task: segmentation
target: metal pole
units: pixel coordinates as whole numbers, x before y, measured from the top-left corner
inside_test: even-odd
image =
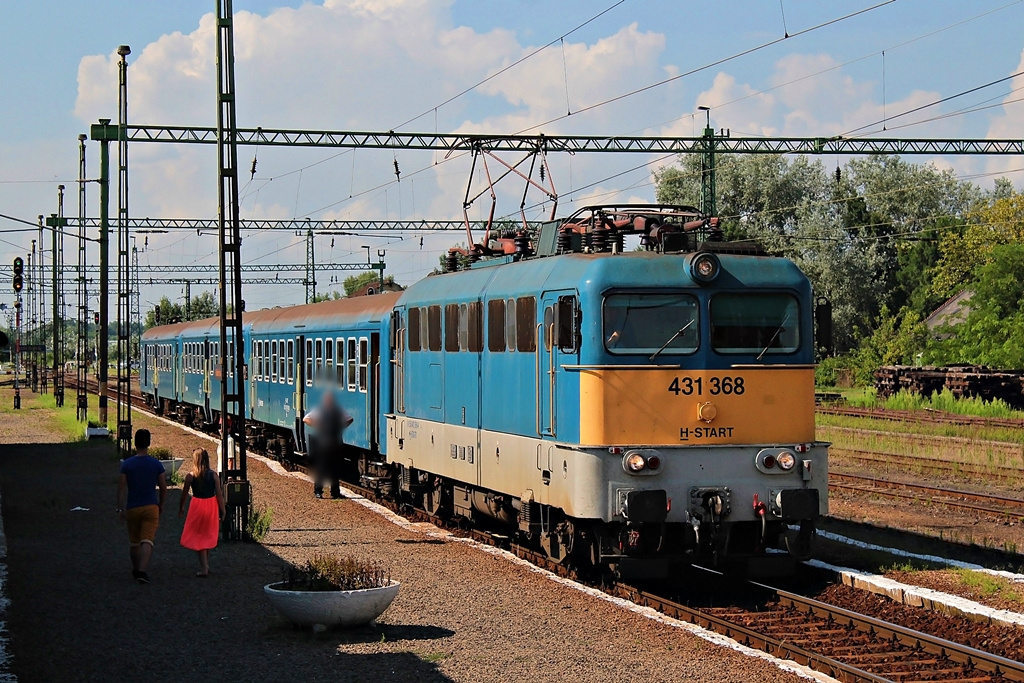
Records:
[[[132,286],[128,221],[128,152],[127,129],[128,110],[127,91],[127,57],[131,52],[130,46],[122,45],[116,50],[120,57],[119,68],[118,178],[118,201],[117,232],[118,236],[117,297],[117,438],[121,457],[128,457],[132,451],[131,392],[131,290]]]
[[[191,281],[185,279],[184,283],[185,293],[185,313],[184,317],[185,321],[191,321],[191,298],[190,291]]]
[[[63,396],[60,378],[62,372],[61,345],[61,329],[63,325],[60,308],[60,262],[61,240],[64,211],[64,185],[58,185],[58,212],[54,217],[54,224],[52,236],[52,260],[51,264],[52,284],[51,294],[53,302],[52,333],[53,346],[52,357],[52,369],[53,393],[56,407],[61,407],[63,403]]]
[[[97,335],[97,369],[99,421],[104,428],[108,425],[108,367],[109,363],[108,352],[109,328],[109,219],[110,181],[109,142],[108,135],[100,139],[100,222],[99,245],[99,323]],[[99,125],[105,128],[110,124],[110,119],[99,119]]]
[[[241,389],[246,367],[242,331],[243,302],[241,287],[241,264],[239,224],[239,195],[237,161],[237,135],[233,43],[233,19],[232,0],[216,0],[217,45],[216,49],[217,89],[218,223],[220,294],[221,428],[222,471],[227,480],[227,511],[222,528],[226,539],[245,539],[250,505],[250,488],[247,480],[245,406],[245,392]]]
[[[78,258],[76,272],[77,296],[76,381],[76,414],[79,421],[88,421],[88,395],[86,390],[88,343],[88,305],[85,269],[87,262],[86,243],[86,143],[87,137],[84,133],[78,136],[79,144],[79,205]]]
[[[20,383],[21,365],[20,343],[21,345],[21,320],[22,300],[21,293],[17,291],[15,305],[15,317],[16,321],[15,330],[15,359],[14,363],[15,367],[14,390],[14,409],[21,409]]]
[[[45,292],[44,284],[45,280],[45,253],[43,235],[44,216],[39,215],[38,242],[38,257],[36,267],[37,276],[35,279],[38,285],[38,294],[37,305],[39,324],[35,336],[35,342],[44,350],[36,355],[35,372],[34,381],[38,389],[46,366],[46,333],[45,329],[46,319]],[[40,389],[45,393],[45,381]]]
[[[33,239],[31,252],[28,256],[26,285],[24,290],[28,291],[28,312],[26,315],[26,320],[29,328],[28,335],[30,339],[38,334],[37,323],[36,298],[36,288],[37,286],[34,267],[37,258],[36,253],[36,240]],[[38,392],[37,376],[30,372],[30,376],[27,383],[33,392]]]

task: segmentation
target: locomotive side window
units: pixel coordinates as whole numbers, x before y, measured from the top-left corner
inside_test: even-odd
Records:
[[[759,357],[768,354],[786,354],[798,351],[800,344],[799,307],[796,297],[786,293],[724,293],[715,296],[711,301],[711,342],[715,351],[725,354],[755,354]]]
[[[695,297],[683,294],[622,293],[607,295],[604,302],[603,321],[603,336],[607,350],[614,354],[643,354],[649,356],[659,353],[668,354],[687,354],[695,352],[699,344],[699,315],[698,302]]]
[[[447,304],[445,307],[444,334],[444,347],[446,352],[459,352],[459,344],[460,322],[459,304]]]
[[[488,309],[487,313],[488,321],[488,350],[491,352],[501,352],[505,351],[505,302],[502,298],[488,301]]]
[[[521,297],[516,300],[517,349],[521,352],[535,352],[537,345],[537,322],[536,299],[532,297]]]
[[[459,349],[463,351],[469,350],[469,316],[467,304],[459,304],[459,326],[458,333]]]
[[[421,309],[417,308],[408,308],[408,322],[407,326],[408,332],[408,351],[413,352],[421,350],[421,332],[420,327]]]
[[[305,339],[305,383],[308,387],[312,385],[314,355],[313,354],[313,339]]]
[[[483,351],[482,306],[482,303],[478,301],[468,304],[467,310],[465,314],[468,340],[468,351],[478,353]]]
[[[347,385],[349,391],[355,391],[357,386],[356,382],[357,366],[357,362],[356,353],[357,349],[356,345],[357,343],[355,338],[349,338],[347,341]]]
[[[517,344],[516,321],[516,300],[511,298],[507,300],[505,311],[505,324],[506,348],[510,351],[515,351]]]
[[[295,360],[294,351],[294,340],[289,339],[287,342],[287,380],[288,384],[294,384],[294,364]]]
[[[428,347],[430,351],[440,351],[442,338],[441,335],[441,308],[437,305],[427,308],[428,330]]]
[[[368,385],[368,342],[367,338],[359,338],[359,374],[358,378],[359,386],[359,391],[365,393]]]

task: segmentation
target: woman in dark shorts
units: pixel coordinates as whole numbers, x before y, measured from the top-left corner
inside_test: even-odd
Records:
[[[191,472],[186,476],[179,506],[179,517],[183,516],[187,495],[191,489],[192,497],[180,542],[183,547],[197,551],[201,569],[195,576],[206,578],[209,574],[209,550],[217,546],[220,523],[225,514],[225,504],[219,476],[210,467],[209,453],[204,449],[198,448],[193,451],[193,463]]]

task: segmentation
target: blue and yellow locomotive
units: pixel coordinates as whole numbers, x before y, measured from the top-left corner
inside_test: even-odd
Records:
[[[817,517],[827,512],[827,444],[815,441],[812,296],[809,281],[790,260],[765,256],[753,246],[722,241],[715,222],[684,206],[589,206],[565,220],[545,223],[537,235],[493,235],[466,254],[449,254],[449,272],[426,278],[402,292],[246,313],[244,324],[249,442],[282,459],[303,458],[307,446],[300,415],[328,383],[341,388],[341,402],[356,419],[345,440],[354,447],[352,475],[382,493],[411,500],[433,515],[495,520],[558,562],[605,566],[624,575],[664,575],[674,561],[692,561],[694,556],[764,558],[766,549],[782,546],[799,556],[808,553]],[[216,424],[219,386],[216,319],[154,328],[143,335],[142,391],[157,408],[192,423]],[[642,249],[626,252],[626,238],[639,235]]]

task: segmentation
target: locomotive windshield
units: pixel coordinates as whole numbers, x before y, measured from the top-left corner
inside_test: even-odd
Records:
[[[800,333],[799,307],[796,297],[782,293],[722,293],[712,298],[710,311],[712,348],[717,352],[727,354],[755,354],[759,358],[768,354],[786,354],[795,352],[799,347]]]
[[[699,337],[697,298],[683,294],[624,293],[610,295],[605,298],[603,318],[603,335],[608,351],[615,354],[672,354],[688,354],[697,350]]]

